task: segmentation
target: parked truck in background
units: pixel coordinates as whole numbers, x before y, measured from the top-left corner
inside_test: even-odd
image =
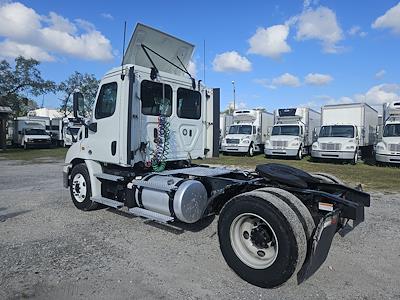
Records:
[[[11,126],[9,126],[9,132],[13,137],[12,144],[23,147],[25,149],[36,147],[51,147],[51,139],[50,135],[46,130],[46,121],[44,120],[32,119],[28,117],[18,117],[17,119],[13,120]]]
[[[64,147],[68,147],[75,143],[77,139],[78,133],[82,126],[82,124],[72,117],[67,117],[63,119],[62,126],[62,137],[63,145]]]
[[[373,149],[377,139],[378,113],[375,109],[365,103],[353,103],[349,104],[327,105],[321,108],[322,116],[322,124],[317,141],[313,143],[311,156],[315,159],[335,159],[348,160],[355,164],[359,158],[359,150],[363,158],[372,157],[373,153]]]
[[[175,226],[196,223],[210,216],[218,215],[218,235],[221,252],[227,263],[240,277],[252,284],[265,288],[278,287],[294,277],[300,282],[314,274],[327,256],[333,237],[349,220],[353,220],[353,228],[364,220],[364,208],[370,206],[370,196],[362,191],[345,186],[331,177],[320,174],[316,176],[288,166],[274,164],[260,165],[252,172],[234,169],[218,168],[192,164],[191,158],[203,158],[218,155],[219,125],[219,89],[209,89],[199,84],[186,70],[193,52],[193,45],[144,25],[138,23],[123,59],[123,65],[111,70],[102,78],[91,118],[83,123],[85,105],[82,93],[76,92],[73,96],[74,116],[85,126],[79,132],[77,141],[67,151],[63,172],[64,186],[69,189],[73,204],[80,210],[88,211],[103,205],[154,221]],[[251,126],[249,136],[258,131],[253,122],[235,126]],[[260,119],[266,113],[252,112]],[[175,253],[169,253],[174,260],[178,259]],[[198,243],[209,243],[208,238]],[[93,229],[89,225],[88,234]]]
[[[383,123],[382,138],[380,142],[376,145],[376,161],[385,163],[389,163],[400,164],[400,101],[389,103],[385,103],[383,106],[383,115],[382,113]]]
[[[300,160],[305,155],[311,154],[311,148],[312,144],[315,140],[316,134],[316,130],[321,126],[321,114],[309,108],[303,107],[293,108],[278,109],[274,111],[274,116],[275,124],[273,127],[272,132],[265,144],[264,152],[266,156],[284,156],[295,157]]]
[[[244,109],[242,110],[237,110],[233,112],[233,122],[229,129],[228,133],[222,141],[221,147],[222,153],[236,153],[247,154],[252,157],[257,152],[263,152],[264,144],[273,125],[273,114],[260,109]]]
[[[230,125],[233,123],[233,117],[231,114],[225,113],[221,113],[220,116],[220,136],[219,147],[221,148],[222,141],[228,133]]]

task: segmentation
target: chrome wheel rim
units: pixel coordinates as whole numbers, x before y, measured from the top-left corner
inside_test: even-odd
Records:
[[[271,225],[258,215],[251,213],[243,213],[235,218],[231,224],[230,229],[230,235],[231,245],[236,255],[243,263],[252,268],[257,269],[264,269],[270,267],[276,260],[278,253],[278,241],[275,233]]]
[[[72,190],[74,197],[76,201],[81,203],[82,202],[85,200],[87,191],[87,184],[85,179],[83,175],[79,173],[77,173],[74,177],[72,183]]]

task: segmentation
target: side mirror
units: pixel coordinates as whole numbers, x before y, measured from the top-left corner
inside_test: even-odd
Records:
[[[84,98],[82,93],[80,92],[74,92],[73,95],[73,112],[74,118],[78,119],[82,119],[84,116]]]

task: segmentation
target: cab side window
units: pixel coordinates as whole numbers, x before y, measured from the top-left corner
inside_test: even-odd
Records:
[[[100,90],[96,105],[95,112],[95,118],[98,119],[106,118],[111,116],[114,114],[116,106],[117,92],[117,84],[116,82],[113,82],[102,85],[102,86]]]
[[[197,91],[182,88],[178,88],[177,95],[177,113],[179,118],[192,119],[200,119],[201,115],[201,94]]]
[[[142,114],[146,115],[157,116],[163,115],[167,116],[171,116],[172,110],[172,90],[171,86],[164,84],[147,80],[143,80],[141,84],[141,90]]]

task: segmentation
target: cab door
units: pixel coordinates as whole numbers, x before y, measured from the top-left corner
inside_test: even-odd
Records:
[[[119,107],[121,104],[121,81],[119,76],[111,76],[103,79],[97,97],[91,123],[89,125],[88,138],[82,140],[83,151],[87,152],[87,157],[91,158],[91,159],[109,163],[119,163],[119,149],[120,145],[119,136]]]

